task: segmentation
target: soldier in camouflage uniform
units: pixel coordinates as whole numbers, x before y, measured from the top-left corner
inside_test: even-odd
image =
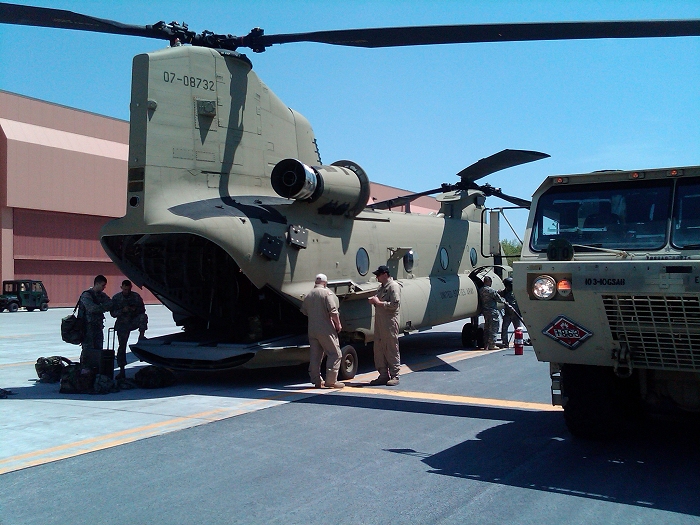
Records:
[[[139,329],[139,338],[143,338],[147,327],[148,318],[145,312],[145,306],[143,301],[139,294],[132,290],[132,284],[130,280],[123,280],[121,287],[121,291],[113,296],[112,301],[111,315],[117,319],[114,327],[118,338],[117,363],[120,368],[120,372],[115,379],[125,379],[126,353],[126,348],[131,330]]]
[[[390,276],[388,267],[383,265],[373,272],[381,285],[378,290],[376,295],[369,298],[369,302],[375,307],[374,340],[374,356],[375,364],[380,376],[369,383],[373,386],[380,385],[395,386],[399,384],[400,356],[398,339],[399,329],[399,314],[401,291],[400,285]]]
[[[479,296],[482,312],[484,319],[484,350],[494,350],[498,348],[495,341],[499,326],[499,316],[498,303],[502,300],[498,293],[491,287],[492,283],[492,279],[487,276],[483,278],[484,285],[479,291]]]
[[[99,363],[104,341],[104,312],[110,311],[112,303],[108,295],[104,293],[107,282],[106,276],[100,275],[95,277],[93,287],[86,290],[80,295],[78,317],[84,318],[86,331],[82,344],[82,350],[80,360],[81,364],[93,368],[99,368]]]
[[[503,299],[505,308],[501,328],[501,346],[508,347],[509,343],[508,336],[508,329],[511,323],[514,329],[521,327],[521,313],[516,299],[513,292],[513,279],[509,277],[503,280],[505,289],[500,294]]]

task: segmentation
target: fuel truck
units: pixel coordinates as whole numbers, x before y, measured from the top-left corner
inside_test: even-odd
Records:
[[[548,177],[534,194],[520,261],[514,263],[514,290],[538,360],[550,364],[552,403],[563,407],[565,422],[574,436],[607,437],[632,426],[640,417],[650,413],[687,413],[700,411],[700,166],[626,171],[609,171]]]

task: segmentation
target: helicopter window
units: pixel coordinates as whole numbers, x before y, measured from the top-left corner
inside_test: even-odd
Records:
[[[442,269],[446,270],[449,264],[449,258],[447,250],[443,247],[442,247],[440,251],[440,262]]]
[[[478,260],[478,255],[476,250],[473,246],[470,250],[470,260],[472,267],[476,267]]]
[[[700,183],[693,181],[683,181],[678,183],[675,199],[674,208],[674,213],[672,225],[672,236],[671,240],[673,245],[679,248],[696,248],[700,247]]]
[[[554,238],[563,237],[573,244],[588,245],[613,249],[658,249],[665,245],[667,224],[670,212],[670,201],[672,189],[672,180],[638,180],[615,183],[557,186],[549,189],[538,201],[530,244],[533,251],[544,251]],[[697,235],[700,241],[700,228]]]
[[[356,256],[356,264],[357,270],[360,275],[364,276],[368,273],[370,264],[368,252],[362,247],[358,249]]]
[[[414,254],[413,250],[411,250],[403,256],[403,262],[405,271],[409,273],[412,272],[414,264]]]

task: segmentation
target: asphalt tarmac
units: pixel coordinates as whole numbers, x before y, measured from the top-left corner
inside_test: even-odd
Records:
[[[592,524],[700,524],[700,460],[697,431],[677,422],[652,422],[638,435],[605,442],[574,440],[564,425],[561,409],[550,405],[548,365],[537,361],[530,347],[519,357],[510,349],[488,352],[460,348],[460,322],[401,338],[403,370],[399,387],[368,387],[367,382],[375,376],[370,353],[360,353],[361,373],[341,391],[309,389],[304,367],[208,374],[178,374],[176,386],[154,390],[127,390],[105,395],[59,395],[58,385],[37,383],[33,365],[38,356],[59,355],[77,359],[79,348],[60,342],[59,320],[71,310],[53,308],[47,312],[0,313],[0,386],[14,393],[0,402],[0,524],[297,524],[320,523],[375,524]],[[164,307],[148,307],[151,337],[176,330]],[[143,363],[131,362],[127,371],[130,378]]]

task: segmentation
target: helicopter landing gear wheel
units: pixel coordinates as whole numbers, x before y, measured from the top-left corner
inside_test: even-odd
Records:
[[[476,347],[479,348],[484,348],[485,338],[484,330],[483,327],[480,327],[475,330],[475,337]]]
[[[463,326],[462,331],[461,338],[462,346],[465,348],[470,348],[474,346],[475,338],[475,331],[474,326],[470,321]]]
[[[357,372],[359,363],[357,353],[354,347],[350,345],[346,345],[341,350],[342,355],[341,358],[341,362],[339,372],[339,378],[342,380],[348,380],[354,378]]]

